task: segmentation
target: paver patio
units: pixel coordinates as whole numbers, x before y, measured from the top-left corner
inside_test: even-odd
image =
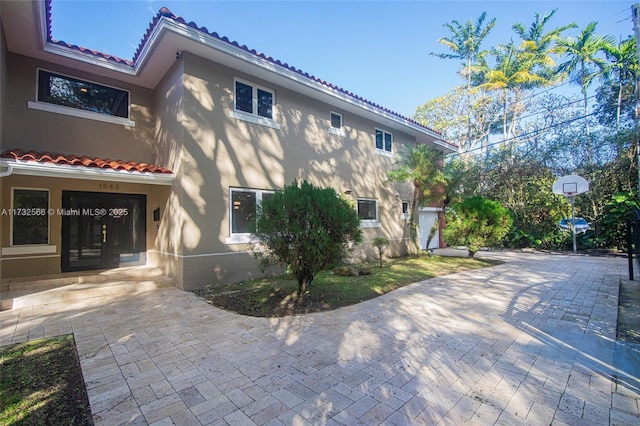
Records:
[[[270,319],[241,316],[212,307],[194,295],[174,288],[163,288],[135,296],[112,296],[1,312],[0,345],[74,332],[95,423],[99,425],[127,424],[230,425],[384,424],[391,425],[433,424],[640,425],[640,353],[637,345],[615,343],[619,281],[626,276],[626,259],[562,255],[481,252],[478,256],[503,259],[504,265],[458,273],[417,283],[358,305],[323,313]]]

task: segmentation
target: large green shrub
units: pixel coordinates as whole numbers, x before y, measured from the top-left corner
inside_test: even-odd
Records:
[[[632,219],[634,210],[640,207],[637,198],[632,194],[626,191],[614,194],[604,207],[604,213],[602,219],[599,224],[601,233],[601,237],[607,247],[621,251],[627,251],[627,245],[626,241],[628,221]]]
[[[358,243],[362,240],[362,232],[359,226],[360,222],[355,209],[332,189],[318,188],[303,180],[300,184],[296,182],[271,196],[264,199],[258,211],[254,236],[258,242],[258,253],[262,264],[280,263],[287,265],[289,270],[297,279],[299,288],[298,293],[302,294],[317,272],[333,267],[345,258],[353,244]]]
[[[443,232],[443,236],[448,245],[457,245],[466,246],[469,251],[469,257],[473,257],[477,251],[484,247],[496,247],[512,226],[512,218],[508,211],[497,202],[481,197],[472,197],[462,202],[453,204],[446,212],[446,226]]]

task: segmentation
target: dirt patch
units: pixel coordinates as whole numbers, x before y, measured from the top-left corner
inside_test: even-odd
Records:
[[[617,330],[617,340],[640,344],[640,282],[634,281],[622,280],[620,285]]]
[[[341,295],[331,295],[309,291],[300,297],[294,292],[277,289],[272,292],[266,300],[255,298],[253,289],[244,289],[209,295],[204,291],[195,291],[209,303],[217,307],[244,315],[263,317],[282,317],[292,315],[326,311],[335,309],[343,305],[335,302]],[[327,302],[329,298],[333,299],[331,303]]]

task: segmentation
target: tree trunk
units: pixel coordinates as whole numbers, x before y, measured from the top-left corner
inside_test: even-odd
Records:
[[[503,105],[503,144],[502,142],[503,148],[506,146],[507,134],[507,93],[506,88],[503,93],[504,98]]]
[[[587,89],[583,90],[584,104],[585,126],[586,132],[586,144],[587,160],[588,164],[592,164],[592,151],[590,135],[590,129],[588,115],[588,105],[587,94],[586,90]]]
[[[618,97],[617,101],[616,122],[616,129],[618,135],[620,131],[620,121],[621,111],[622,91],[622,86],[621,75],[619,81]]]
[[[418,209],[420,202],[420,186],[414,182],[414,193],[411,208],[411,217],[409,225],[410,227],[410,236],[415,246],[418,253],[420,249],[418,234],[418,230],[419,220],[418,213],[419,215]]]

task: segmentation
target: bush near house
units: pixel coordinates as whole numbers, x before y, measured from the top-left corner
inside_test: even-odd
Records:
[[[443,231],[443,236],[448,245],[457,245],[466,246],[469,251],[469,257],[473,257],[482,247],[496,247],[512,226],[512,219],[508,211],[497,202],[481,197],[472,197],[462,202],[453,204],[448,210],[446,214],[447,225]]]
[[[298,294],[303,294],[317,272],[337,266],[347,255],[353,245],[362,241],[362,233],[358,216],[352,206],[332,189],[324,189],[316,187],[306,181],[299,183],[295,182],[263,200],[257,215],[255,237],[258,242],[257,252],[263,266],[275,263],[285,264],[298,283]]]

